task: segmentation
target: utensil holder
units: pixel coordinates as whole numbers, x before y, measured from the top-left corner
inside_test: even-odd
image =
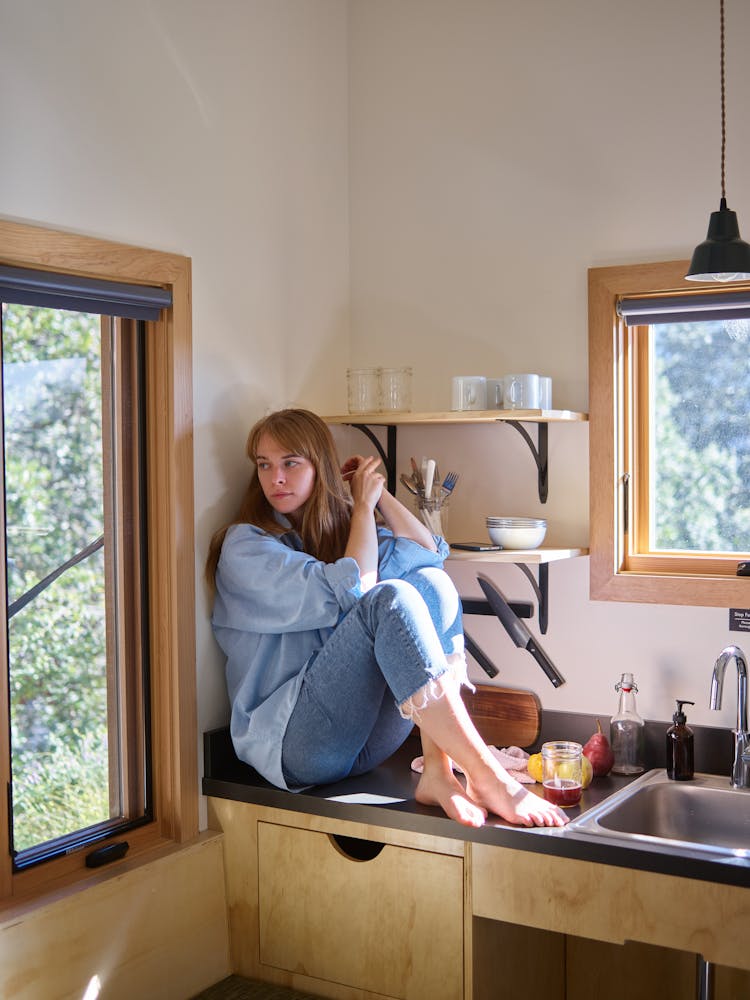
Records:
[[[420,519],[430,531],[432,534],[445,537],[447,514],[446,510],[447,498],[442,497],[427,499],[423,497],[417,497],[416,502],[417,514]]]

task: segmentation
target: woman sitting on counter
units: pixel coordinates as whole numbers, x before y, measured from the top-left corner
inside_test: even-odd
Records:
[[[386,490],[378,458],[353,455],[339,468],[334,441],[325,422],[305,409],[284,409],[259,420],[250,432],[246,451],[255,466],[238,515],[211,539],[206,575],[216,592],[211,625],[227,658],[226,675],[231,708],[231,734],[236,753],[275,786],[295,792],[373,770],[399,748],[416,722],[422,739],[424,766],[415,794],[418,802],[442,808],[449,817],[473,828],[483,825],[489,812],[523,826],[561,826],[567,821],[561,810],[525,789],[499,764],[474,727],[460,695],[461,683],[467,683],[460,599],[442,565],[449,548]],[[453,773],[453,760],[465,772],[465,787]]]

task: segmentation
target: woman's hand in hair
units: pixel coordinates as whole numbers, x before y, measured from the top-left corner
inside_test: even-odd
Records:
[[[379,459],[372,456],[353,456],[346,461],[342,467],[342,474],[345,480],[349,482],[352,498],[355,506],[364,505],[372,512],[380,500],[385,484],[385,477],[382,473],[377,471],[381,463]]]
[[[344,462],[341,468],[341,473],[343,478],[347,483],[351,478],[362,460],[362,456],[352,456]]]

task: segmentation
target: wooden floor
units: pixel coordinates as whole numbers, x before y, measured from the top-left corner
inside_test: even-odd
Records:
[[[317,995],[299,992],[286,987],[256,981],[233,975],[197,995],[193,1000],[321,1000]]]

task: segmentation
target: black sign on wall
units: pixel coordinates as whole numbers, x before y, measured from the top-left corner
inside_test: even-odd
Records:
[[[750,632],[750,609],[729,609],[729,631]]]

